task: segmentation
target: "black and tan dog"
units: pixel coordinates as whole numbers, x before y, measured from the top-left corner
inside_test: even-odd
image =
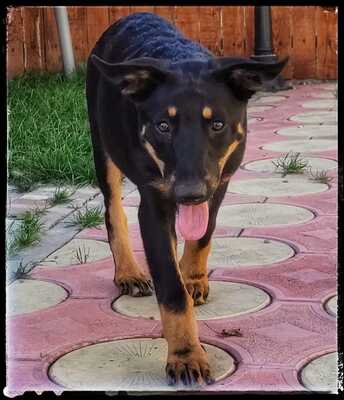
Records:
[[[168,342],[167,377],[169,383],[212,383],[212,378],[206,354],[199,341],[193,306],[203,304],[208,297],[207,259],[218,210],[226,191],[229,180],[241,163],[245,147],[247,124],[246,110],[248,98],[261,87],[263,81],[275,78],[286,64],[286,60],[275,64],[261,64],[245,58],[216,58],[201,46],[184,38],[170,23],[155,15],[147,13],[138,13],[119,20],[102,35],[90,55],[87,68],[87,100],[97,177],[105,200],[105,217],[109,240],[116,267],[115,280],[122,293],[134,296],[152,295],[152,282],[138,267],[129,243],[126,218],[121,205],[121,179],[124,175],[137,185],[140,194],[139,221],[146,256],[160,309],[164,336]],[[185,240],[184,255],[177,261],[175,224],[176,218],[181,233]]]

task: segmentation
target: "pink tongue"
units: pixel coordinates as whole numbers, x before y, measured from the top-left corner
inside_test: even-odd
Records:
[[[208,205],[207,201],[197,205],[179,205],[179,210],[177,220],[178,227],[179,231],[185,240],[196,240],[201,238],[205,234],[208,224],[209,213],[208,210]]]

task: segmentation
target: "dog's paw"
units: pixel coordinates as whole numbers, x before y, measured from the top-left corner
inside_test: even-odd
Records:
[[[209,287],[208,278],[209,277],[205,276],[199,279],[194,279],[186,278],[185,281],[185,285],[188,291],[194,302],[195,306],[204,304],[206,302],[209,292]]]
[[[197,350],[183,355],[169,355],[166,367],[166,371],[167,383],[170,385],[177,385],[181,383],[187,386],[192,385],[201,385],[205,383],[208,385],[215,382],[211,374],[207,354],[203,348],[199,347]]]
[[[143,275],[138,277],[124,277],[115,279],[115,283],[120,290],[120,295],[129,295],[133,297],[137,297],[150,296],[153,294],[153,285],[150,279]]]

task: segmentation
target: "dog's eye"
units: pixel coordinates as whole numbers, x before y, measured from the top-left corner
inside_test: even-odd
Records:
[[[224,123],[222,121],[216,120],[214,121],[213,121],[211,125],[211,129],[214,131],[221,131],[224,127]]]
[[[170,130],[169,124],[165,121],[162,121],[157,124],[157,126],[158,130],[163,133],[168,133]]]

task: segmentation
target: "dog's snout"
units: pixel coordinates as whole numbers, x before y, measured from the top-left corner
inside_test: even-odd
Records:
[[[178,203],[198,203],[204,201],[206,197],[207,193],[207,188],[206,184],[202,182],[191,183],[180,183],[175,186],[175,198]]]

